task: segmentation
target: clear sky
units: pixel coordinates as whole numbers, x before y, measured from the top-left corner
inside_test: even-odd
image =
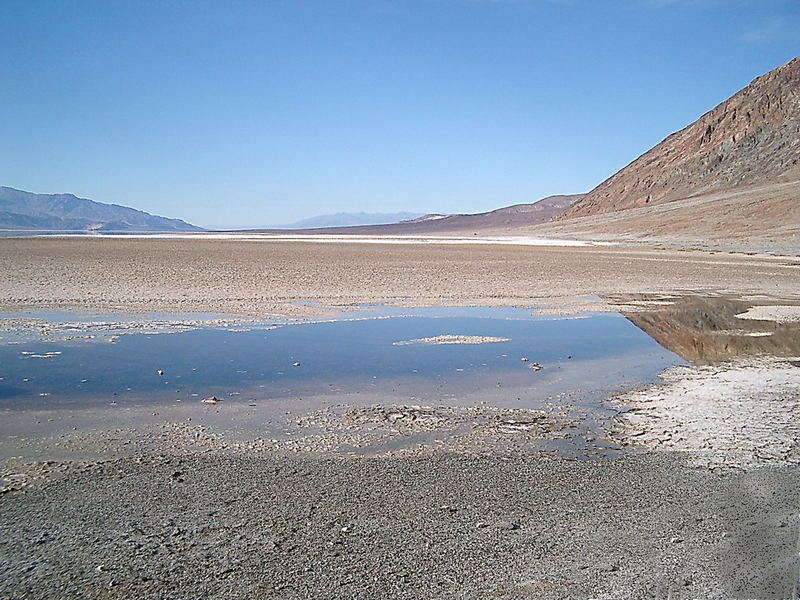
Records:
[[[534,200],[550,194],[587,191],[670,133],[686,125],[764,73],[800,54],[800,0],[284,0],[236,1],[0,0],[0,184],[41,193],[68,192],[100,201],[118,203],[207,226],[270,225],[330,212],[474,212]]]

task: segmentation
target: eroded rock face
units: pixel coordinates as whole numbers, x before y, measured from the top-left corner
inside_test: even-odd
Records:
[[[628,209],[684,197],[699,192],[781,180],[800,180],[800,57],[756,79],[748,86],[685,128],[673,134],[597,187],[557,219],[580,217]]]

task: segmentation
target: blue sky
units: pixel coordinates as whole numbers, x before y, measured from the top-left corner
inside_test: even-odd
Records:
[[[100,201],[122,204],[208,226],[235,226],[283,223],[318,214],[345,211],[475,212],[537,199],[550,194],[587,191],[669,134],[686,125],[764,73],[800,54],[800,1],[791,0],[267,0],[248,2],[1,0],[0,11],[0,184],[41,193],[69,192]]]

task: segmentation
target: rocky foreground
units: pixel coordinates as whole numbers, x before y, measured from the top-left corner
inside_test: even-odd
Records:
[[[73,468],[33,489],[5,494],[0,501],[0,596],[7,598],[686,598],[791,598],[796,583],[800,471],[789,468],[766,468],[751,472],[687,469],[681,455],[668,453],[579,462],[534,455],[478,457],[444,453],[404,458],[241,456],[210,453],[184,456],[150,455]]]

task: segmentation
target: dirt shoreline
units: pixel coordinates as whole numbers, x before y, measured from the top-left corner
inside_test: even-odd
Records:
[[[524,444],[498,444],[497,439],[558,436],[571,420],[563,414],[504,411],[467,412],[401,405],[399,398],[343,413],[314,413],[298,419],[311,433],[300,445],[239,443],[185,422],[125,445],[126,430],[107,428],[86,443],[104,439],[111,450],[101,460],[9,461],[3,477],[24,482],[0,493],[0,597],[17,598],[472,598],[676,598],[791,598],[799,583],[800,487],[795,428],[800,391],[791,356],[723,368],[702,366],[669,373],[667,385],[634,392],[617,400],[638,410],[622,412],[618,437],[631,449],[618,456],[594,455],[583,461],[527,449]],[[15,312],[44,308],[134,312],[209,312],[234,315],[306,317],[363,304],[534,306],[554,315],[584,310],[653,310],[671,298],[693,293],[745,296],[752,305],[795,305],[800,267],[794,259],[628,248],[439,247],[135,240],[0,240],[0,310]],[[363,427],[383,439],[401,439],[463,422],[466,414],[485,419],[483,437],[431,443],[413,450],[352,455],[332,442],[350,443]],[[707,430],[704,419],[714,421],[711,449],[694,443],[694,429]],[[765,428],[776,426],[777,454],[763,447]],[[686,410],[685,394],[701,398],[702,415]],[[202,408],[230,421],[225,404]],[[673,443],[663,443],[655,432],[671,427]],[[689,325],[710,309],[704,305],[684,319]],[[781,375],[777,396],[768,386]]]

